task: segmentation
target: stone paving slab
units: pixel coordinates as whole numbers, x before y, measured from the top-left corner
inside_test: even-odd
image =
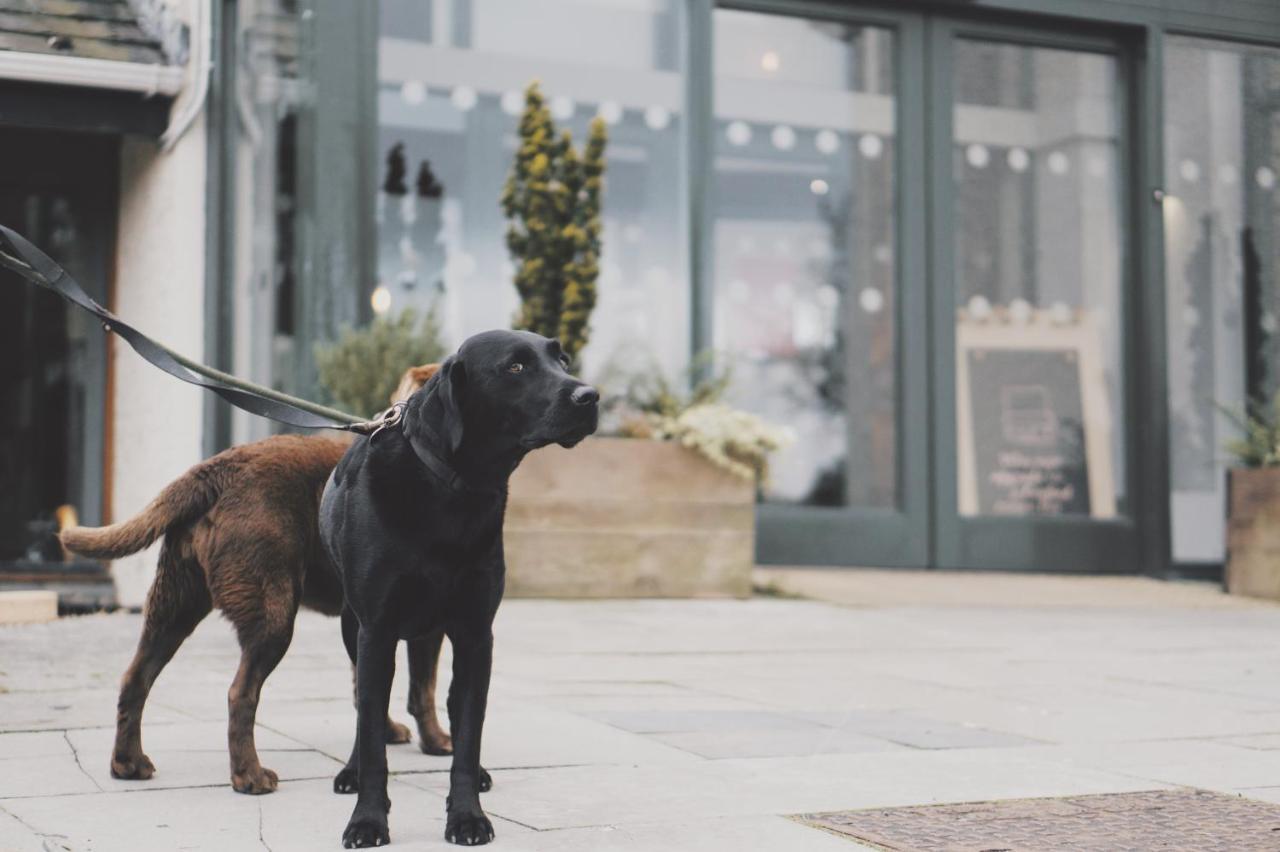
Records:
[[[1198,790],[1167,790],[1067,798],[970,803],[802,815],[801,822],[897,852],[1062,852],[1146,852],[1157,849],[1173,852],[1271,852],[1280,847],[1280,806]]]
[[[54,730],[101,726],[105,720],[113,720],[118,687],[79,690],[67,689],[45,692],[14,692],[0,695],[0,732],[19,731]],[[147,707],[148,720],[160,723],[186,721],[191,720],[189,715],[168,708],[158,702]],[[110,716],[104,717],[100,711],[103,706],[112,708]],[[225,718],[225,687],[222,696]],[[12,631],[21,629],[12,627],[1,630]]]
[[[500,849],[515,852],[674,852],[678,850],[731,850],[735,852],[789,852],[794,849],[809,852],[857,852],[874,848],[849,839],[817,832],[795,822],[777,816],[711,819],[655,825],[611,825],[537,832],[513,838],[503,835]]]
[[[120,780],[109,776],[109,761],[100,757],[92,762],[82,758],[87,774],[106,792],[122,791],[133,792],[143,788],[147,790],[207,786],[229,785],[229,758],[225,752],[156,750],[148,748],[147,753],[156,765],[156,772],[153,778],[146,781]],[[296,779],[332,779],[343,763],[319,752],[308,750],[278,751],[259,749],[261,764],[277,773],[282,785]]]
[[[1125,792],[1189,786],[1280,802],[1280,641],[1280,606],[1235,607],[1182,602],[1129,607],[901,606],[867,609],[800,600],[760,599],[748,601],[508,601],[500,611],[483,760],[494,772],[495,788],[483,801],[498,831],[500,850],[856,850],[855,842],[788,821],[786,814]],[[284,777],[277,794],[249,798],[230,791],[225,747],[226,694],[240,655],[229,626],[219,618],[206,618],[156,683],[143,724],[143,743],[159,768],[151,782],[122,782],[106,777],[118,682],[136,643],[141,617],[121,613],[0,629],[0,849],[129,850],[334,849],[354,800],[332,794],[329,779],[349,750],[354,728],[350,673],[335,619],[302,612],[291,649],[263,691],[257,735],[265,763]],[[395,849],[440,849],[449,760],[403,745],[390,748]],[[403,652],[392,697],[394,718],[408,722]],[[448,652],[437,699],[447,695]]]
[[[823,726],[819,723],[788,715],[757,710],[747,711],[646,711],[618,712],[595,714],[603,721],[633,733],[651,734],[726,731],[754,731],[764,736],[781,731],[819,731]]]
[[[59,796],[71,794],[100,792],[101,788],[92,779],[78,764],[74,756],[68,752],[64,755],[10,758],[0,762],[0,801],[20,797]]]
[[[755,759],[725,759],[671,767],[598,765],[508,771],[495,774],[495,789],[486,797],[486,806],[520,823],[544,830],[607,824],[652,824],[712,817],[821,810],[844,806],[873,807],[928,801],[963,801],[977,795],[993,798],[1013,797],[1023,790],[1032,795],[1067,795],[1090,791],[1125,791],[1151,788],[1149,780],[1007,754],[992,761],[983,750],[938,753],[903,750],[894,752]],[[442,791],[446,778],[405,774],[404,782]],[[935,754],[945,754],[948,760],[937,760]]]
[[[1272,751],[1280,750],[1280,734],[1257,734],[1222,738],[1216,741],[1221,744],[1254,750]]]
[[[213,752],[224,756],[227,752],[227,725],[225,721],[178,722],[169,724],[153,723],[149,711],[144,721],[144,746],[147,751]],[[69,730],[64,738],[78,751],[97,757],[109,753],[114,743],[115,727],[102,727]],[[298,742],[269,730],[259,728],[255,733],[256,746],[260,750],[280,751],[295,750],[301,747]],[[106,763],[99,759],[90,763]],[[0,737],[1,745],[6,737]]]
[[[885,739],[846,731],[816,727],[809,729],[773,731],[765,733],[759,731],[735,730],[661,733],[649,735],[655,739],[686,752],[710,759],[782,757],[800,754],[849,754],[900,749],[905,747]]]
[[[72,747],[68,741],[66,732],[60,730],[17,733],[7,733],[0,737],[0,760],[48,756],[63,756],[72,754]]]
[[[0,801],[0,808],[19,819],[28,830],[50,841],[50,849],[103,852],[118,850],[189,850],[203,852],[239,852],[243,850],[294,850],[341,849],[338,841],[355,798],[334,796],[329,778],[290,782],[269,796],[246,796],[234,793],[228,786],[157,790],[142,792],[107,792],[94,797],[74,796]],[[423,808],[421,792],[393,780],[389,787],[394,812],[392,828],[397,840],[439,840],[443,849],[443,801]]]
[[[973,723],[957,724],[900,712],[849,709],[840,712],[820,711],[804,712],[802,716],[828,727],[843,731],[857,731],[882,738],[894,743],[920,749],[1007,747],[1042,744],[1043,741],[987,729]]]
[[[1057,763],[1105,769],[1138,779],[1146,779],[1171,785],[1201,786],[1224,790],[1267,786],[1280,782],[1280,760],[1272,751],[1239,749],[1211,739],[1180,739],[1098,744],[1072,744],[1047,746],[1035,751],[1039,758]]]
[[[771,566],[754,570],[756,585],[771,586],[783,592],[857,606],[1005,607],[1088,607],[1093,608],[1150,607],[1179,607],[1245,609],[1259,605],[1256,599],[1207,593],[1210,584],[1193,582],[1167,582],[1139,576],[1061,576],[998,572],[860,569],[855,571]]]

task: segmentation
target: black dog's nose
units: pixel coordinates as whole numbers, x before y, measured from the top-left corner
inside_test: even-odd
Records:
[[[583,406],[596,404],[599,399],[599,393],[594,387],[587,385],[581,385],[573,391],[570,398],[573,404]]]

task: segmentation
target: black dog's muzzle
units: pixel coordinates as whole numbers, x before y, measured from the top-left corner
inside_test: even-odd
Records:
[[[598,404],[599,398],[599,393],[595,388],[589,385],[583,384],[574,389],[570,396],[570,401],[575,405],[579,406],[594,405]]]
[[[565,428],[555,430],[560,434],[553,442],[567,448],[572,447],[594,432],[598,424],[598,414],[599,392],[590,385],[581,382],[573,388],[568,397],[568,410],[561,410],[557,419],[565,423]]]

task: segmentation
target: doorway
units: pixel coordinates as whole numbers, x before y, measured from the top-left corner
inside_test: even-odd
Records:
[[[64,519],[92,525],[103,521],[106,368],[105,333],[85,314],[7,270],[0,270],[0,480],[7,484],[0,494],[0,565],[17,572],[39,571],[41,563],[61,563],[63,557],[55,537],[60,509]],[[6,128],[6,156],[0,159],[0,220],[31,239],[80,281],[90,296],[106,305],[115,233],[115,202],[118,173],[118,144],[114,138]]]
[[[1132,572],[1137,568],[1130,405],[1132,272],[1128,194],[1130,49],[1114,34],[995,24],[949,17],[819,7],[800,17],[753,2],[750,9],[721,7],[714,12],[715,189],[712,197],[713,343],[735,369],[734,402],[793,429],[797,441],[777,456],[758,513],[759,558],[771,563]]]

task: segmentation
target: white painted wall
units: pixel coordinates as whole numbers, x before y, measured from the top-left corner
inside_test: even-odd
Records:
[[[156,140],[125,136],[121,150],[115,281],[110,308],[137,328],[184,355],[203,361],[207,150],[205,117],[202,113],[172,149],[162,153]],[[120,339],[109,335],[113,361],[110,511],[109,523],[125,520],[142,510],[163,487],[201,459],[204,391],[168,376],[147,363]],[[142,606],[155,571],[158,545],[111,563],[120,605],[130,607]],[[136,0],[153,19],[170,28],[197,19],[197,0]],[[196,94],[193,63],[186,56],[186,83],[170,112],[177,115]]]
[[[121,157],[121,189],[113,311],[156,339],[190,357],[203,360],[206,181],[205,120],[201,116],[172,150],[162,154],[153,140],[125,137]],[[203,391],[164,374],[140,358],[126,343],[112,336],[114,362],[111,521],[125,520],[140,511],[165,485],[201,459]],[[141,607],[153,576],[158,544],[144,552],[113,561],[113,570],[121,606]]]

